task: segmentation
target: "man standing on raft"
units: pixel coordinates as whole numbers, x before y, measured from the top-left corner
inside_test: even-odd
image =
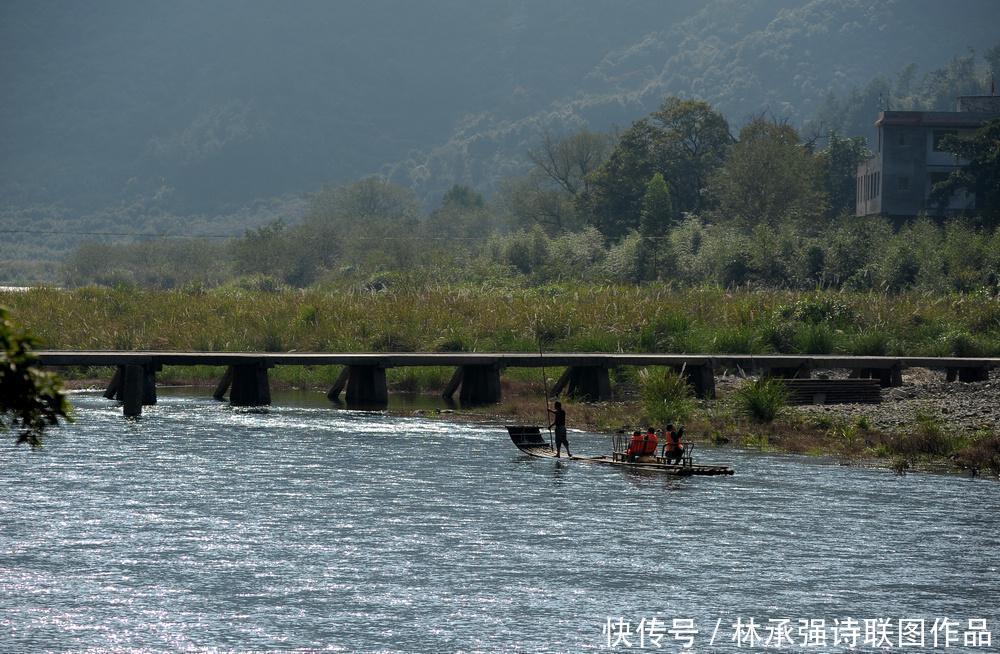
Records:
[[[560,402],[556,401],[554,404],[554,409],[547,409],[549,413],[554,414],[554,420],[549,426],[550,429],[554,427],[555,431],[555,441],[557,452],[556,456],[559,457],[562,445],[565,445],[567,452],[567,456],[571,458],[570,450],[567,436],[566,423],[566,414]]]

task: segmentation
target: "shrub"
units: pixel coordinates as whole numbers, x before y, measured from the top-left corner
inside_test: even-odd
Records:
[[[1000,434],[992,435],[987,433],[976,439],[969,445],[957,452],[954,458],[955,463],[961,467],[972,470],[974,474],[985,468],[995,475],[1000,475]]]
[[[805,354],[829,354],[833,352],[834,346],[834,335],[832,330],[827,326],[823,324],[808,324],[799,329],[795,336],[795,349],[799,352]]]
[[[778,307],[778,312],[780,316],[813,324],[828,323],[839,324],[853,322],[856,318],[847,305],[837,297],[805,297],[790,305],[783,305]]]
[[[416,339],[406,334],[387,332],[375,336],[370,343],[370,349],[374,352],[413,352],[418,350],[418,346]]]
[[[985,348],[976,338],[966,332],[954,331],[942,335],[941,340],[945,345],[947,350],[952,356],[959,357],[976,357],[983,356]]]
[[[758,422],[772,422],[781,410],[787,405],[788,393],[786,386],[781,380],[765,377],[761,377],[744,383],[734,394],[734,400],[740,413]]]
[[[671,314],[658,316],[642,327],[639,335],[638,344],[639,350],[643,352],[668,352],[680,345],[681,337],[690,331],[690,322],[687,317],[679,314]]]
[[[760,352],[759,341],[756,333],[750,328],[724,328],[717,331],[711,342],[711,347],[712,351],[720,353],[753,353]]]
[[[743,447],[765,450],[770,449],[770,443],[768,435],[764,434],[748,434],[743,437],[740,442]]]
[[[860,356],[884,356],[888,355],[889,349],[889,340],[887,335],[879,331],[866,331],[855,335],[850,341],[847,347],[848,352],[853,355]]]
[[[762,336],[764,343],[778,353],[791,353],[795,351],[795,339],[797,331],[795,323],[789,322],[768,323],[762,330]]]
[[[696,405],[691,388],[682,375],[670,369],[664,369],[658,373],[651,372],[647,369],[642,369],[639,373],[640,392],[644,410],[652,423],[657,424],[679,423],[688,419],[693,412]]]
[[[938,419],[930,414],[918,413],[914,424],[908,432],[893,439],[892,446],[896,453],[911,456],[929,455],[934,456],[944,456],[949,454],[954,450],[955,440],[949,436]]]

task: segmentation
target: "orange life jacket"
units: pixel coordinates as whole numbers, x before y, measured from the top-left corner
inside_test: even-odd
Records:
[[[665,452],[672,452],[678,449],[682,449],[680,441],[676,433],[672,431],[668,431],[665,435]]]
[[[655,455],[658,444],[658,439],[655,433],[651,433],[647,432],[644,437],[645,442],[642,454],[646,456]]]
[[[627,452],[626,451],[627,456],[634,456],[642,455],[644,448],[644,438],[642,434],[632,436]]]

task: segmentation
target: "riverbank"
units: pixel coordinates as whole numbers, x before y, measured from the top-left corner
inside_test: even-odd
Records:
[[[570,284],[539,287],[497,286],[436,286],[374,290],[351,287],[268,292],[233,289],[158,291],[135,288],[32,289],[22,292],[0,291],[0,304],[8,304],[15,319],[36,334],[45,348],[215,351],[526,352],[776,353],[923,356],[1000,356],[1000,301],[982,292],[936,296],[915,293],[891,294],[823,291],[727,290],[709,287],[681,289],[658,283],[638,286]],[[732,395],[743,379],[733,376],[718,379],[719,399],[694,402],[686,434],[706,443],[835,456],[847,462],[871,458],[897,470],[944,463],[984,474],[1000,472],[1000,396],[995,377],[975,384],[945,383],[940,372],[906,370],[902,387],[884,391],[882,405],[785,408],[773,422],[756,423],[739,412]],[[601,432],[644,425],[652,419],[644,413],[638,370],[626,368],[610,371],[617,402],[568,405],[579,427]],[[552,371],[543,385],[539,370],[511,368],[502,376],[505,400],[500,406],[460,411],[471,418],[542,423],[545,417],[541,399],[560,371]],[[386,377],[392,392],[439,394],[452,375],[451,367],[389,368]],[[278,366],[268,373],[273,388],[330,389],[340,371],[337,366]],[[217,367],[167,368],[157,374],[160,383],[215,385],[224,370]],[[72,379],[94,379],[101,388],[111,376],[109,368],[66,372]]]
[[[718,399],[700,402],[686,426],[686,437],[704,447],[723,448],[733,446],[770,452],[832,457],[846,465],[892,469],[899,473],[914,470],[1000,477],[1000,375],[994,374],[989,381],[969,384],[946,384],[929,371],[918,369],[905,373],[903,387],[885,390],[882,404],[852,404],[784,407],[772,423],[758,423],[741,415],[734,401],[734,390],[747,381],[733,377],[720,379]],[[572,424],[580,429],[606,433],[645,427],[649,422],[637,397],[614,402],[584,403],[563,400]],[[507,396],[500,405],[468,409],[446,414],[448,419],[463,419],[501,424],[546,424],[541,396]],[[433,412],[421,411],[420,415],[435,416]]]

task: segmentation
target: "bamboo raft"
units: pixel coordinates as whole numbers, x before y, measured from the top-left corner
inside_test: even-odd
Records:
[[[691,455],[695,444],[685,441],[685,455],[680,464],[667,463],[664,455],[645,457],[637,461],[629,461],[626,457],[627,439],[622,435],[614,435],[612,442],[612,455],[580,456],[562,457],[568,460],[623,467],[636,470],[655,471],[677,476],[706,476],[733,475],[734,471],[731,467],[723,465],[698,465],[692,463]],[[514,445],[524,453],[534,457],[556,459],[556,452],[543,437],[539,427],[521,425],[506,427]]]

